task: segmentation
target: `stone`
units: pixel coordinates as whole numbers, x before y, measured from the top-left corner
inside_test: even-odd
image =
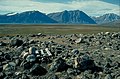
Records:
[[[3,70],[6,71],[10,71],[15,69],[15,64],[11,63],[3,65]]]
[[[4,58],[7,60],[11,60],[12,59],[10,55],[7,53],[4,55]]]
[[[92,79],[99,79],[99,74],[95,72],[94,74],[93,72]]]
[[[79,50],[78,49],[74,49],[71,51],[74,55],[78,55],[79,54]]]
[[[117,79],[120,79],[120,76],[118,76]]]
[[[84,42],[83,38],[78,38],[80,39],[75,40],[76,45],[77,44],[84,43]]]
[[[52,55],[48,48],[45,48],[46,52],[47,52],[48,56],[52,56]]]
[[[90,69],[94,69],[96,67],[94,61],[95,60],[90,59],[88,55],[84,55],[84,56],[80,58],[78,57],[75,58],[75,68],[78,68],[83,71]]]
[[[3,66],[0,66],[0,72],[2,72],[3,68]]]
[[[23,40],[17,39],[13,39],[15,38],[11,39],[10,43],[12,47],[13,46],[17,46],[18,47],[22,45],[23,44]]]
[[[70,75],[76,75],[80,74],[80,70],[71,68],[68,68],[67,73]]]
[[[23,46],[20,46],[17,48],[17,52],[22,52],[23,50]]]
[[[85,60],[81,62],[80,65],[80,69],[85,70],[90,69],[94,69],[95,65],[94,60]]]
[[[57,75],[53,75],[55,76],[51,76],[53,77],[49,79],[59,79]]]
[[[40,53],[42,56],[46,56],[46,55],[43,50],[42,48],[40,51]]]
[[[0,72],[0,79],[6,79],[4,78],[6,75],[4,73]]]
[[[25,59],[29,54],[29,52],[27,52],[23,51],[19,57]]]
[[[34,75],[39,76],[45,75],[47,72],[47,70],[38,64],[34,64],[32,68],[30,70],[30,74]]]
[[[50,72],[51,71],[61,72],[64,71],[68,69],[68,65],[66,64],[65,60],[61,59],[63,58],[59,58],[55,60],[52,64],[50,68]]]
[[[29,50],[29,54],[31,54],[35,55],[36,53],[36,48],[34,47],[30,47]]]
[[[5,54],[2,52],[0,52],[0,56],[3,56]]]
[[[23,74],[22,77],[22,79],[31,79],[25,74]]]
[[[21,72],[15,72],[15,76],[16,74],[17,76],[23,73]]]
[[[107,74],[104,79],[113,79],[111,74]]]
[[[7,44],[2,41],[0,42],[0,46],[6,46]]]
[[[17,59],[15,60],[16,66],[20,66],[21,60],[19,59]]]
[[[10,65],[15,67],[16,65],[16,63],[14,62],[9,62]]]
[[[20,65],[23,66],[24,69],[30,69],[34,64],[35,63],[24,62]]]
[[[35,55],[31,54],[32,55],[28,55],[26,58],[27,62],[34,62],[36,59]]]

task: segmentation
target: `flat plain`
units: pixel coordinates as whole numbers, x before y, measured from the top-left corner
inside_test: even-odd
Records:
[[[50,34],[62,34],[60,35],[69,34],[80,34],[78,33],[86,34],[90,34],[102,32],[107,32],[105,31],[112,32],[118,32],[120,31],[120,27],[113,27],[115,26],[111,27],[107,26],[93,25],[63,25],[65,24],[61,25],[53,24],[43,25],[45,24],[41,25],[37,24],[36,25],[24,24],[8,24],[10,25],[6,24],[1,24],[0,27],[0,34],[1,36],[8,35],[14,35],[18,34],[22,35],[33,34],[39,33]]]

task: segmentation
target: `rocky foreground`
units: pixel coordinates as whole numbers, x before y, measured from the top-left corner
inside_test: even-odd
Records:
[[[120,32],[116,33],[104,32],[106,33],[100,32],[102,33],[94,34],[81,34],[61,35],[47,35],[39,33],[38,34],[23,36],[19,35],[13,36],[8,36],[0,37],[0,79],[120,79]]]

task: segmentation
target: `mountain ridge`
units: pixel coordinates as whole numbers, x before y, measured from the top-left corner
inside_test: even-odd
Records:
[[[116,14],[112,13],[108,13],[101,16],[97,17],[92,17],[92,18],[96,23],[101,24],[107,23],[118,20],[120,19],[120,16]]]
[[[53,13],[48,14],[48,16],[54,20],[58,21],[60,23],[75,24],[95,24],[97,23],[93,20],[86,14],[82,11],[78,10],[73,10],[69,11],[65,10],[65,11]]]
[[[101,16],[97,17],[93,17],[89,16],[85,13],[83,11],[77,10],[69,10],[71,11],[63,10],[65,11],[52,13],[45,15],[47,14],[37,11],[27,11],[19,13],[17,13],[13,12],[2,15],[0,15],[0,23],[7,23],[5,24],[9,23],[7,24],[11,23],[18,24],[16,23],[21,24],[26,24],[24,23],[31,24],[56,24],[54,23],[59,24],[103,24],[107,23],[106,24],[120,19],[120,15],[119,17],[118,15],[113,13],[105,14]]]
[[[44,14],[38,11],[25,11],[27,12],[17,13],[13,15],[9,16],[7,15],[9,14],[1,15],[0,16],[0,23],[56,23],[58,22],[50,18]],[[1,18],[2,18],[2,19],[1,20]]]

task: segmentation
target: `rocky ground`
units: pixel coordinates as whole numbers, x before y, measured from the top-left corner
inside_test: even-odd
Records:
[[[113,32],[115,33],[105,32],[106,33],[100,32],[102,33],[94,34],[81,34],[61,35],[47,35],[39,33],[38,34],[23,36],[19,35],[13,36],[1,36],[0,39],[0,79],[120,79],[120,32]]]

